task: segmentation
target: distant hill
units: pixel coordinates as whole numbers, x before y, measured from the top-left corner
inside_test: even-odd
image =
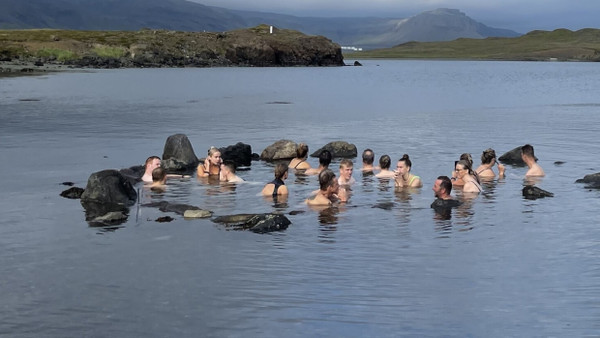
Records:
[[[184,0],[0,0],[0,29],[16,29],[39,28],[85,30],[137,30],[145,28],[185,31],[199,31],[220,32],[266,24],[281,28],[298,30],[310,35],[323,35],[342,45],[353,45],[365,48],[375,48],[388,47],[409,41],[447,41],[462,37],[480,38],[491,37],[512,37],[520,35],[513,31],[488,27],[473,20],[458,10],[440,9],[423,13],[407,19],[381,18],[322,18],[300,17],[270,13],[230,10],[223,8],[208,6]]]
[[[600,29],[581,29],[575,32],[565,29],[559,29],[552,31],[533,31],[517,38],[498,38],[472,39],[462,38],[447,42],[410,42],[394,47],[351,54],[353,58],[384,58],[437,59],[461,59],[494,60],[567,61],[593,61],[600,62]]]

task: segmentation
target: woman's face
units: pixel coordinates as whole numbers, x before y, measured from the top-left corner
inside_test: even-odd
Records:
[[[218,152],[212,153],[214,154],[210,156],[209,159],[211,163],[211,164],[216,165],[220,165],[221,163],[221,153],[217,151]]]
[[[409,168],[404,161],[398,161],[396,171],[398,174],[403,176],[407,174],[410,170],[410,166]]]
[[[455,166],[455,170],[457,174],[457,177],[460,178],[464,177],[467,171],[462,164],[458,164]]]

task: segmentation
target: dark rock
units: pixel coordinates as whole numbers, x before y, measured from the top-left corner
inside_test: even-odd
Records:
[[[82,194],[83,194],[84,190],[83,188],[76,187],[72,187],[60,193],[60,196],[71,199],[80,199]]]
[[[251,158],[252,161],[256,161],[260,160],[260,155],[256,153],[252,153]]]
[[[39,67],[44,66],[44,63],[40,61],[36,61],[35,60],[34,65]]]
[[[143,175],[145,171],[145,167],[142,165],[136,165],[138,166],[133,166],[129,168],[125,168],[118,171],[132,184],[133,185],[134,185],[141,181]]]
[[[128,217],[126,212],[120,211],[111,211],[106,213],[101,216],[94,217],[93,219],[88,220],[90,226],[96,227],[111,226],[118,225],[124,223]]]
[[[319,157],[322,151],[327,150],[331,153],[333,158],[337,157],[340,158],[355,158],[357,155],[357,149],[355,145],[344,141],[335,141],[327,144],[310,155],[312,157]]]
[[[576,180],[576,183],[600,183],[600,172],[598,173],[585,175],[584,178]]]
[[[552,197],[555,195],[552,193],[539,188],[532,185],[528,185],[524,187],[522,191],[523,195],[526,199],[530,199],[534,200],[539,198]]]
[[[295,215],[302,214],[306,212],[305,210],[293,210],[289,212],[289,215],[293,215],[291,216]]]
[[[600,181],[596,182],[593,182],[585,186],[585,188],[590,189],[600,189]]]
[[[237,144],[228,146],[220,149],[221,155],[223,161],[228,161],[233,162],[236,167],[245,166],[250,166],[252,159],[252,150],[250,145],[239,142]]]
[[[192,145],[186,135],[182,134],[176,134],[168,137],[165,144],[162,158],[163,158],[161,165],[168,172],[187,172],[196,169],[199,161],[194,152]]]
[[[555,160],[554,165],[559,166],[564,164],[567,162],[561,161],[556,161]]]
[[[362,66],[362,64],[358,61],[354,61],[354,66]]]
[[[82,202],[91,202],[113,204],[128,206],[134,204],[137,198],[137,194],[130,182],[118,171],[114,170],[105,170],[94,173],[89,177],[87,185],[84,192],[81,197]]]
[[[249,230],[258,233],[265,233],[287,229],[291,223],[288,218],[281,214],[270,214],[244,214],[224,216],[217,217],[213,221],[217,223],[220,223],[235,230]]]
[[[280,140],[265,148],[260,155],[260,159],[270,161],[284,159],[291,159],[296,157],[297,151],[297,145],[295,142],[288,140]]]
[[[523,162],[521,155],[521,146],[519,146],[505,153],[498,158],[499,161],[505,164],[513,165],[518,166],[523,166],[527,165]],[[537,162],[537,156],[535,159],[536,159]]]
[[[173,221],[175,219],[169,216],[161,216],[163,217],[158,217],[155,221],[160,223],[169,222]]]
[[[60,184],[67,186],[73,186],[74,184],[74,182],[66,181],[67,182],[63,182]]]
[[[173,204],[166,201],[159,201],[161,202],[156,202],[144,204],[141,206],[148,207],[154,207],[158,209],[163,212],[172,212],[180,215],[184,215],[187,210],[202,210],[201,208],[194,206],[183,204]]]

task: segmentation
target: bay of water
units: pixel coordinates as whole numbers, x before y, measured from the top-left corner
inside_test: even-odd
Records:
[[[574,183],[576,179],[599,171],[600,68],[594,63],[463,62],[447,61],[381,61],[363,61],[363,67],[291,68],[137,69],[64,73],[0,79],[0,170],[4,178],[0,212],[0,335],[14,337],[199,336],[264,337],[303,336],[593,336],[600,332],[600,237],[599,222],[600,192]],[[361,150],[372,147],[378,157],[388,153],[394,162],[406,152],[413,161],[412,171],[425,182],[421,191],[408,193],[355,171],[356,185],[349,203],[323,212],[309,209],[302,202],[317,186],[316,179],[290,175],[287,184],[291,194],[286,204],[277,205],[256,195],[272,176],[273,164],[258,161],[238,175],[248,181],[235,187],[208,185],[194,178],[169,180],[166,193],[158,195],[142,191],[142,201],[159,200],[196,205],[219,214],[304,211],[287,217],[293,222],[287,230],[263,235],[226,229],[208,220],[186,220],[173,213],[174,222],[160,223],[153,221],[164,214],[156,209],[135,205],[126,223],[116,230],[88,227],[80,202],[59,197],[65,180],[84,188],[91,172],[140,164],[150,155],[161,155],[166,137],[176,133],[186,133],[200,158],[210,146],[222,147],[240,142],[249,143],[257,153],[281,138],[307,143],[312,151],[333,140],[347,140]],[[536,184],[556,197],[530,201],[521,197],[525,168],[507,166],[507,178],[486,185],[483,193],[452,212],[450,219],[439,218],[429,206],[433,200],[432,185],[438,175],[449,175],[459,154],[469,151],[477,163],[482,150],[491,147],[499,154],[526,143],[532,144],[547,176]],[[337,171],[339,159],[331,165]]]

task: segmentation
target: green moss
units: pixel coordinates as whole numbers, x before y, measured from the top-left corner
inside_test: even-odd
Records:
[[[125,55],[127,51],[123,48],[119,47],[101,46],[97,46],[91,51],[95,54],[100,57],[105,58],[119,58]]]
[[[49,59],[54,59],[60,61],[64,61],[71,60],[77,58],[77,56],[74,52],[67,50],[52,48],[45,48],[38,51],[37,50],[36,56]]]

